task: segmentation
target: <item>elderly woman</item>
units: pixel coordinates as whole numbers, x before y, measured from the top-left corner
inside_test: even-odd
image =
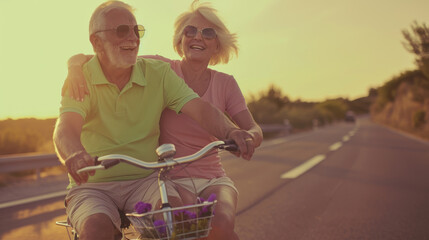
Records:
[[[228,63],[230,56],[237,53],[236,36],[229,31],[217,15],[216,10],[207,4],[201,4],[194,0],[190,10],[180,15],[175,22],[175,30],[173,43],[175,51],[181,56],[182,60],[172,60],[159,56],[142,56],[146,58],[153,58],[170,63],[172,69],[203,99],[211,103],[230,116],[239,127],[248,131],[253,138],[248,140],[256,147],[260,145],[262,140],[262,132],[260,128],[255,122],[247,107],[243,96],[233,76],[210,69],[207,65],[215,65],[221,63]],[[191,164],[173,169],[170,173],[185,205],[195,202],[195,193],[200,197],[207,199],[212,193],[216,194],[218,203],[216,207],[216,213],[212,222],[212,231],[207,239],[239,239],[234,230],[235,215],[238,198],[238,192],[231,179],[227,177],[221,163],[221,159],[216,151],[202,159]],[[164,110],[160,124],[161,133],[159,143],[173,143],[177,149],[176,158],[194,153],[216,138],[200,127],[191,119],[183,115],[177,115],[174,111]],[[69,75],[62,91],[69,88],[72,95],[79,100],[87,93],[81,66],[91,57],[80,54],[71,58],[69,62]]]

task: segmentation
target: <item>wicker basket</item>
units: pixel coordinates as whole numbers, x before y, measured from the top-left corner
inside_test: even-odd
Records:
[[[150,212],[141,214],[133,213],[126,214],[132,223],[134,235],[138,239],[144,239],[151,240],[155,239],[166,240],[170,239],[173,240],[189,240],[207,237],[211,228],[211,221],[214,215],[214,209],[216,201],[212,202],[206,202],[199,204],[160,210]],[[172,222],[171,224],[166,223],[167,221],[164,217],[171,212]]]

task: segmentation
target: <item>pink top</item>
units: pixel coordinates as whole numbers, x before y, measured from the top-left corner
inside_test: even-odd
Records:
[[[160,122],[160,128],[161,132],[159,142],[160,144],[171,143],[176,146],[176,153],[175,157],[180,157],[192,154],[196,152],[209,143],[218,139],[200,127],[194,120],[183,114],[178,115],[172,110],[167,109],[163,111]],[[233,76],[210,69],[211,77],[208,89],[201,98],[206,101],[211,103],[223,112],[227,113],[231,117],[247,108],[244,97]],[[225,172],[223,168],[219,157],[215,149],[205,157],[188,165],[176,167],[170,172],[174,178],[197,177],[210,179],[225,176]],[[144,56],[146,58],[151,58],[161,60],[170,63],[172,69],[182,78],[184,78],[180,64],[180,60],[171,60],[158,55]]]

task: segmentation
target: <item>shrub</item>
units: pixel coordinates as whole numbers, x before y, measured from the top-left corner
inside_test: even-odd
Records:
[[[423,126],[426,122],[425,117],[426,114],[425,111],[421,110],[416,112],[413,114],[413,127],[415,128],[419,128]]]
[[[5,154],[12,154],[43,151],[48,150],[52,152],[53,151],[52,142],[52,134],[55,122],[55,119],[47,119],[43,120],[31,118],[29,119],[19,119],[15,120],[9,119],[0,121],[0,155]]]
[[[393,102],[397,94],[397,90],[401,83],[406,82],[411,85],[418,84],[423,87],[426,87],[427,83],[426,82],[427,80],[420,70],[415,70],[411,71],[407,71],[402,73],[398,76],[394,77],[383,85],[377,89],[377,98],[375,102],[375,111],[377,112],[381,111],[388,102]]]

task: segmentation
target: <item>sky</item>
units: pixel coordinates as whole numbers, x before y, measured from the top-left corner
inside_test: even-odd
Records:
[[[317,101],[339,97],[353,99],[367,95],[370,88],[379,86],[404,71],[415,69],[414,56],[406,51],[402,45],[403,39],[401,31],[410,28],[413,21],[429,24],[429,1],[425,0],[268,0],[259,1],[239,0],[226,0],[206,1],[200,2],[211,2],[231,32],[238,35],[239,55],[226,64],[214,66],[215,70],[222,71],[234,76],[246,97],[256,95],[273,84],[292,100]],[[32,117],[39,118],[58,117],[61,87],[67,74],[67,61],[70,56],[79,53],[93,54],[88,34],[88,22],[93,11],[103,0],[75,0],[71,1],[49,0],[0,0],[0,82],[0,119]],[[173,25],[177,16],[189,9],[192,0],[124,0],[137,9],[135,13],[138,23],[145,26],[146,32],[140,44],[139,54],[157,54],[174,59],[180,58],[172,48]]]

